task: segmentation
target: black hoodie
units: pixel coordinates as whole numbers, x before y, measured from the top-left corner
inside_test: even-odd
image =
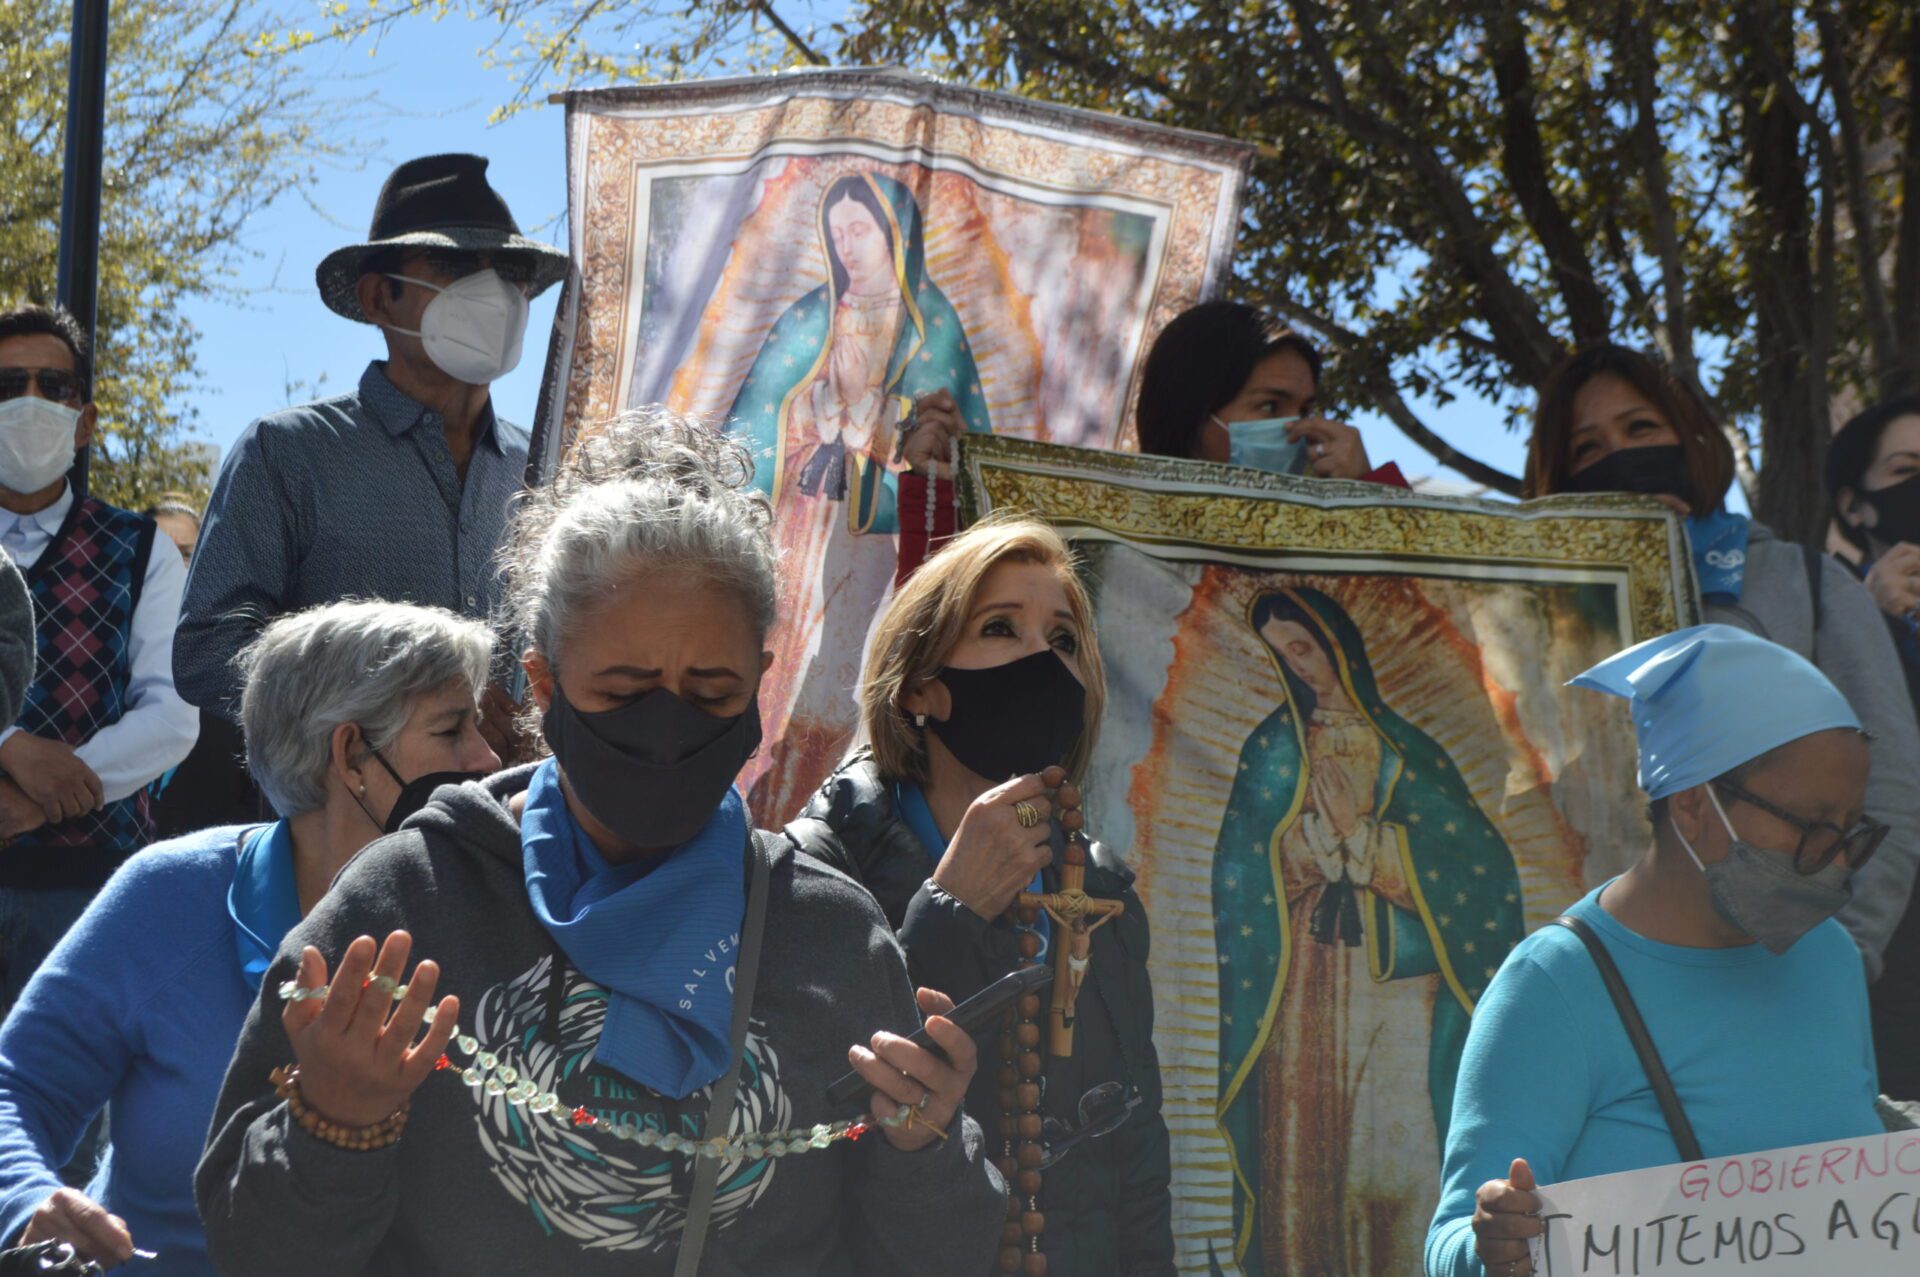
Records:
[[[227,1274],[659,1274],[672,1273],[691,1179],[689,1160],[542,1118],[464,1084],[453,1070],[430,1075],[413,1097],[410,1123],[396,1145],[364,1153],[332,1147],[294,1127],[268,1081],[269,1071],[292,1060],[276,986],[293,976],[302,945],[315,945],[333,966],[355,936],[411,931],[414,960],[432,957],[442,966],[441,992],[460,996],[461,1029],[516,1066],[520,1075],[609,1120],[698,1135],[707,1107],[705,1090],[677,1104],[592,1061],[591,1049],[606,1010],[605,991],[561,960],[560,997],[547,997],[558,950],[528,904],[518,826],[505,803],[528,784],[530,767],[440,792],[400,833],[377,842],[352,861],[317,908],[287,936],[244,1028],[218,1102],[195,1189],[213,1260]],[[701,1272],[709,1277],[907,1273],[976,1277],[990,1270],[1005,1208],[1003,1181],[984,1157],[978,1125],[957,1120],[950,1142],[905,1155],[878,1133],[797,1155],[723,1167]],[[861,888],[777,838],[758,836],[777,847],[746,1061],[732,1131],[806,1128],[856,1114],[829,1106],[825,1088],[847,1068],[846,1048],[883,1028],[906,1034],[919,1024],[902,953],[874,902]]]

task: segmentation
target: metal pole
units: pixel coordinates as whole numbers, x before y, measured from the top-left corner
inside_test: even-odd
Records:
[[[77,319],[88,337],[89,349],[95,352],[95,380],[100,372],[95,341],[102,192],[108,33],[108,0],[74,0],[71,38],[63,197],[57,267],[56,300]],[[78,455],[71,477],[76,495],[86,491],[88,452]]]

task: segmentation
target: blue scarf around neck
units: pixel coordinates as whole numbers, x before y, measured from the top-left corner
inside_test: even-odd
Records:
[[[731,787],[713,816],[689,842],[643,864],[608,865],[568,809],[556,764],[551,758],[535,771],[527,792],[521,827],[525,877],[533,911],[576,968],[609,991],[609,1008],[594,1051],[595,1060],[666,1096],[680,1100],[712,1082],[729,1066],[733,971],[746,900],[745,849],[749,829],[744,800]]]
[[[235,925],[236,953],[244,980],[257,992],[284,936],[301,920],[291,835],[288,823],[284,820],[249,830],[240,836],[235,870],[227,898],[227,910]]]
[[[1704,600],[1730,603],[1738,603],[1742,595],[1750,521],[1747,517],[1723,509],[1709,514],[1688,518],[1685,524],[1700,590]]]

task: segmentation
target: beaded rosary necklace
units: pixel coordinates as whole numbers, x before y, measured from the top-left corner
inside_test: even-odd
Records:
[[[1043,1121],[1039,1113],[1045,1060],[1041,1050],[1041,1001],[1037,993],[1024,994],[1004,1017],[999,1043],[1000,1157],[995,1160],[1010,1190],[996,1266],[997,1273],[1045,1277],[1048,1259],[1039,1246],[1046,1219],[1039,1206],[1045,1148],[1042,1142]],[[1056,817],[1065,836],[1063,876],[1072,875],[1070,886],[1077,888],[1085,863],[1083,840],[1084,817],[1078,792],[1066,784],[1066,771],[1056,767],[1043,772],[1042,781],[1053,793]],[[1039,961],[1040,939],[1034,928],[1043,907],[1051,908],[1053,897],[1019,894],[1005,916],[1022,929],[1018,944],[1023,969]],[[1071,1055],[1071,1034],[1054,1045],[1055,1054]],[[1054,936],[1055,944],[1068,945],[1072,937],[1063,929]]]
[[[926,486],[925,526],[929,553],[932,552],[936,531],[938,477],[936,473],[928,475]],[[950,441],[949,454],[950,480],[954,485],[953,505],[955,513],[955,527],[958,528],[959,495],[958,482],[959,460],[959,441],[957,437]]]
[[[671,1132],[658,1132],[609,1121],[580,1106],[569,1109],[555,1092],[542,1090],[491,1051],[483,1050],[476,1037],[456,1031],[448,1046],[471,1059],[462,1069],[445,1053],[435,1061],[435,1071],[459,1070],[456,1076],[475,1092],[494,1096],[567,1128],[602,1132],[614,1138],[671,1153],[737,1162],[783,1157],[826,1148],[838,1140],[859,1141],[876,1123],[865,1118],[824,1123],[809,1128],[693,1139]],[[279,996],[288,1002],[326,998],[330,986],[302,988],[289,979],[279,986]],[[408,987],[384,975],[367,979],[362,988],[377,988],[397,1000],[404,997]],[[912,1106],[902,1106],[900,1111],[876,1124],[895,1129],[913,1115]],[[422,1021],[432,1025],[436,1008],[427,1007]]]

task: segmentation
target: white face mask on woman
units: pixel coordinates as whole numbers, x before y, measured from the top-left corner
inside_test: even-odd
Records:
[[[418,331],[389,326],[393,331],[421,338],[428,359],[449,376],[468,385],[485,386],[497,380],[518,365],[528,320],[529,302],[521,291],[490,268],[465,276],[445,288],[417,278],[394,274],[388,277],[428,288],[438,293],[423,311]]]
[[[0,486],[21,495],[38,492],[54,484],[71,466],[75,450],[75,436],[81,410],[33,395],[22,395],[0,402]]]

